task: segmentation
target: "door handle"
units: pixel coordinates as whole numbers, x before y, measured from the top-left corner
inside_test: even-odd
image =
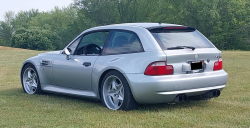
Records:
[[[91,66],[91,63],[89,62],[85,62],[82,64],[86,67]]]

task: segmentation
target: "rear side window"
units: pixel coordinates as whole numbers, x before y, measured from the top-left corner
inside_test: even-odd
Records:
[[[128,31],[116,30],[112,30],[110,36],[111,34],[109,41],[107,42],[107,46],[105,52],[105,54],[118,54],[133,53],[142,52],[144,51],[142,47],[141,43],[138,37],[135,33]]]
[[[162,48],[163,49],[165,50],[170,49],[174,47],[183,46],[188,46],[198,48],[214,48],[214,47],[201,33],[196,30],[192,28],[188,29],[189,28],[179,29],[167,29],[161,28],[163,29],[151,30],[150,31],[156,40]]]

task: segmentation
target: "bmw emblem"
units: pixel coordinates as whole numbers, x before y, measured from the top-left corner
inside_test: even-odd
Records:
[[[196,60],[198,60],[199,55],[198,57],[197,53],[194,58]]]

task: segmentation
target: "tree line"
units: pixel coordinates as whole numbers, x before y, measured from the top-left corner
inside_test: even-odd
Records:
[[[36,50],[58,50],[63,48],[81,32],[91,27],[103,25],[133,22],[156,22],[180,24],[196,28],[200,31],[215,44],[217,48],[224,50],[250,50],[250,0],[168,0],[75,0],[72,4],[67,7],[60,8],[56,7],[50,11],[46,12],[40,12],[36,9],[32,9],[27,11],[21,11],[16,14],[11,11],[6,12],[4,16],[4,21],[0,21],[0,45],[5,46],[15,47]]]

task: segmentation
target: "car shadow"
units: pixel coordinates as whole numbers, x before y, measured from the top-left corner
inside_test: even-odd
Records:
[[[86,104],[88,108],[89,106],[94,107],[104,107],[100,100],[95,100],[88,98],[79,97],[67,95],[51,93],[46,93],[39,95],[29,95],[23,92],[24,91],[20,88],[13,88],[15,89],[0,90],[0,97],[3,96],[11,96],[16,97],[22,99],[29,99],[29,101],[36,102],[38,101],[37,97],[40,100],[44,100],[44,102],[48,102],[50,104],[61,104],[63,101],[64,105],[63,103],[64,106],[75,104]],[[144,112],[149,111],[153,111],[172,110],[188,108],[193,107],[206,107],[209,102],[205,101],[185,101],[187,102],[183,102],[175,104],[162,103],[160,104],[140,104],[138,108],[139,109],[133,110],[135,111]],[[45,100],[45,99],[49,99],[50,100]]]
[[[102,103],[100,101],[88,98],[78,97],[76,96],[66,95],[54,93],[50,93],[44,92],[43,94],[35,95],[30,95],[25,93],[22,88],[11,88],[13,89],[0,90],[0,96],[6,97],[10,96],[15,98],[15,97],[20,99],[23,100],[28,98],[29,100],[30,101],[35,102],[40,100],[41,101],[48,102],[52,104],[60,103],[64,102],[65,103],[71,103],[76,104],[80,103],[93,104],[98,106],[102,106]],[[68,104],[63,104],[66,105]]]
[[[189,100],[184,102],[173,104],[166,103],[152,104],[140,104],[140,107],[136,110],[143,111],[160,111],[165,110],[169,111],[173,110],[184,109],[194,107],[204,107],[208,106],[208,102],[204,100],[197,101],[191,100]]]

